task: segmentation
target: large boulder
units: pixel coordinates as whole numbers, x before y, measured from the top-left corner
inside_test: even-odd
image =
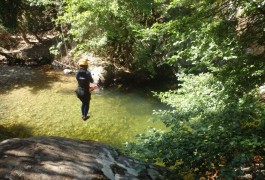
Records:
[[[164,173],[166,172],[162,167],[146,165],[120,153],[118,150],[106,144],[100,142],[76,140],[59,137],[29,137],[31,138],[19,139],[18,138],[5,140],[0,143],[0,179],[11,179],[46,180],[44,179],[62,180],[75,179],[80,180],[113,179],[135,180],[139,179],[143,180],[156,179],[165,179]]]

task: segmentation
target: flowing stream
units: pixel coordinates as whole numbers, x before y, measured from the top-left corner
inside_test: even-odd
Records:
[[[166,129],[162,123],[149,121],[152,116],[152,111],[165,107],[156,99],[140,90],[131,90],[125,91],[120,88],[112,89],[111,88],[100,91],[93,91],[90,109],[90,119],[84,122],[81,118],[80,107],[81,103],[74,93],[76,86],[76,81],[74,75],[65,75],[61,72],[52,70],[47,71],[39,70],[31,70],[30,74],[24,74],[27,80],[21,80],[21,76],[9,89],[1,88],[0,93],[0,130],[9,136],[15,137],[44,136],[59,136],[76,139],[89,140],[93,140],[108,143],[114,146],[119,147],[127,141],[135,141],[135,134],[144,133],[149,126],[159,129]]]

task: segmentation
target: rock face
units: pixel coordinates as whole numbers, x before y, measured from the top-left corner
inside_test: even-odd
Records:
[[[93,141],[86,141],[76,140],[59,137],[30,137],[32,138],[18,139],[11,139],[0,142],[0,179],[11,179],[46,180],[66,180],[70,179],[83,180],[83,179],[90,180],[95,180],[99,179],[103,180],[107,179],[116,180],[135,180],[164,179],[163,170],[156,166],[151,166],[145,165],[133,159],[118,152],[117,149],[105,144]]]

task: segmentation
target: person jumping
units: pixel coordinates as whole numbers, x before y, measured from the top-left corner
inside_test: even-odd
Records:
[[[76,74],[76,78],[78,83],[78,87],[76,91],[76,94],[82,103],[81,106],[82,118],[85,122],[89,117],[88,115],[90,103],[91,97],[90,87],[90,83],[93,83],[94,81],[92,77],[91,72],[87,70],[88,68],[88,60],[86,59],[84,59],[78,62],[80,68]]]

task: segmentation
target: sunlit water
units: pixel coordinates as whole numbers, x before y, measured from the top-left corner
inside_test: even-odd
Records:
[[[49,71],[34,80],[24,83],[16,85],[11,89],[7,90],[1,90],[0,99],[0,124],[1,128],[17,137],[40,136],[60,136],[70,138],[86,140],[94,140],[108,143],[118,147],[127,141],[133,141],[136,134],[144,133],[148,126],[160,129],[165,129],[162,123],[157,122],[155,123],[149,120],[152,116],[152,111],[156,109],[162,108],[162,105],[154,98],[140,91],[122,91],[118,89],[108,89],[101,91],[96,91],[92,92],[92,97],[90,109],[90,119],[84,122],[81,118],[81,112],[80,107],[81,103],[74,93],[76,86],[76,81],[74,75],[65,75],[61,72]]]

